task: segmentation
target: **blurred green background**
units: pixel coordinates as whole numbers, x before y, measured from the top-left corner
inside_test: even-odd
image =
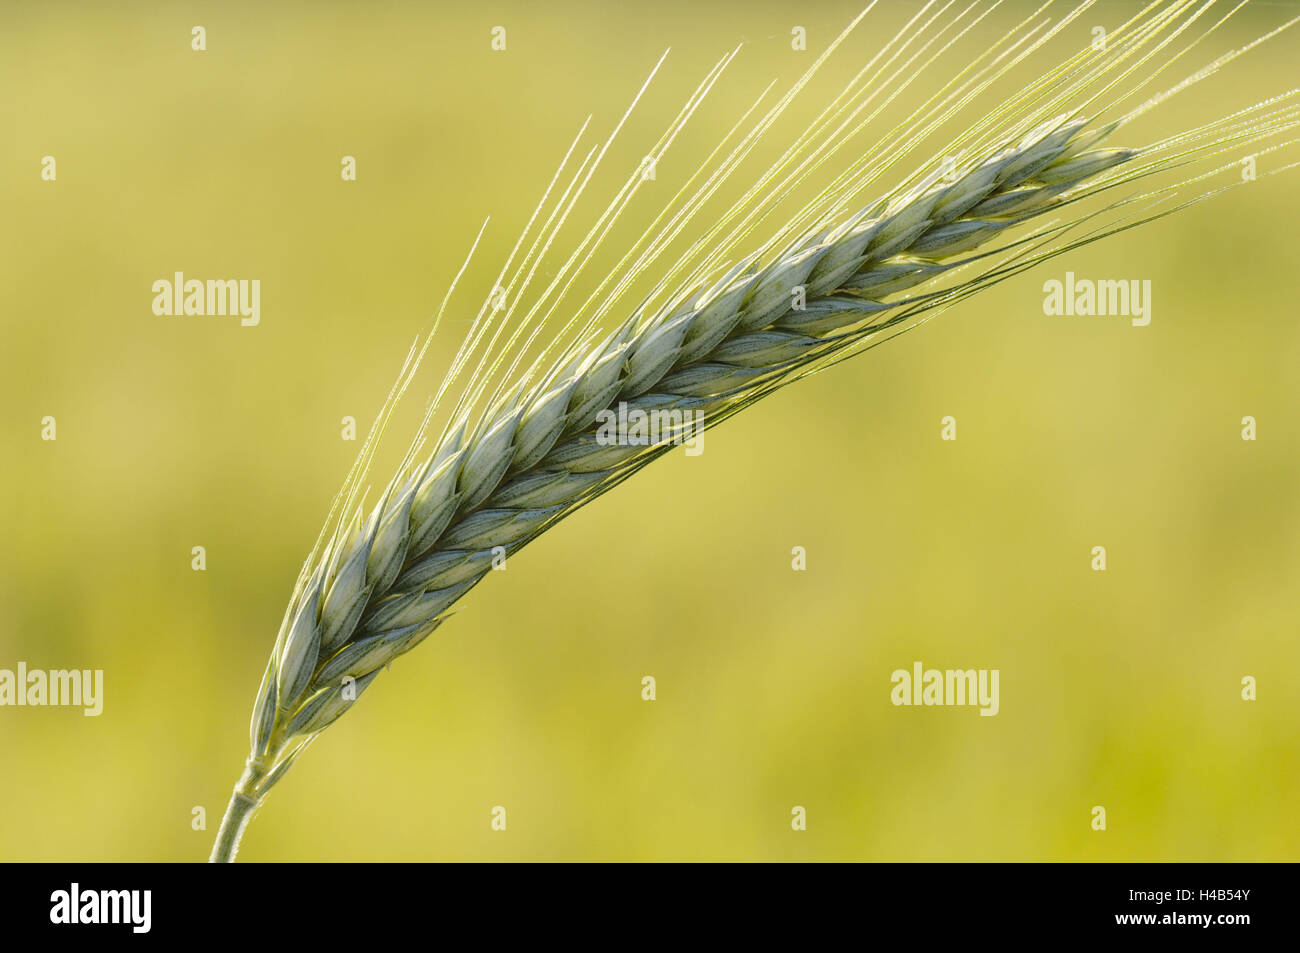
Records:
[[[1295,234],[1300,175],[1293,170],[1004,283],[893,344],[790,388],[707,435],[703,457],[674,454],[551,531],[477,588],[448,625],[384,676],[272,792],[245,840],[241,860],[1297,860],[1300,533]],[[857,3],[254,4],[5,4],[0,15],[0,284],[3,288],[0,667],[103,668],[106,710],[0,708],[0,858],[14,860],[203,860],[246,751],[248,712],[296,573],[358,445],[339,439],[343,415],[368,428],[411,340],[425,327],[485,215],[495,218],[416,390],[421,405],[580,122],[609,131],[665,47],[673,53],[607,162],[624,176],[717,57],[744,40],[743,51],[655,183],[672,190],[770,79],[792,80],[859,9]],[[1289,87],[1298,39],[1288,33],[1152,115],[1143,136],[1193,126]],[[918,660],[937,668],[1000,668],[1001,713],[892,707],[889,674]],[[1041,283],[1070,269],[1081,275],[1151,279],[1154,322],[1043,316]],[[262,280],[262,322],[154,316],[151,283],[174,273]],[[806,120],[916,7],[884,1],[791,114]],[[1300,11],[1278,3],[1249,8],[1168,75],[1166,84]],[[1070,49],[1138,7],[1103,2],[1079,21]],[[624,234],[637,235],[656,211],[652,194],[628,212]],[[989,21],[1001,28],[1030,9],[1012,2]],[[1092,546],[1108,547],[1108,572],[1089,570]],[[358,181],[340,181],[341,156],[357,156]],[[507,52],[489,50],[489,29],[507,26]],[[508,832],[489,830],[492,806],[508,808]],[[809,53],[789,48],[794,24],[807,27]],[[958,441],[938,439],[943,415],[957,417]],[[1107,807],[1108,831],[1090,830],[1091,806]],[[1258,418],[1259,440],[1240,440],[1242,416]],[[58,441],[39,440],[43,416],[58,418]],[[1258,701],[1240,700],[1242,676],[1258,678]],[[43,155],[57,158],[57,182],[40,181]],[[807,547],[808,571],[790,571],[794,545]],[[792,806],[807,808],[808,830],[790,830]],[[645,674],[658,678],[657,701],[639,698]],[[207,51],[190,50],[192,26],[206,27]],[[190,570],[194,545],[207,547],[207,571]],[[192,807],[207,809],[207,831],[191,830]]]

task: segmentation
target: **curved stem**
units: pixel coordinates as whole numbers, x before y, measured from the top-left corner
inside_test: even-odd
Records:
[[[209,863],[229,863],[234,861],[243,834],[260,803],[260,794],[256,792],[258,784],[265,777],[266,771],[263,763],[250,758],[242,775],[235,787],[219,828],[209,859]]]

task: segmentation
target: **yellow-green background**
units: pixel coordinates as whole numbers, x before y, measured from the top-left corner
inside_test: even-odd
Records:
[[[671,456],[548,533],[473,592],[453,621],[381,679],[274,790],[247,836],[241,859],[1300,860],[1296,591],[1300,574],[1295,236],[1300,174],[1292,171],[1001,285],[905,338],[788,390],[708,434],[702,458]],[[0,859],[203,859],[246,750],[248,711],[294,577],[357,446],[338,437],[344,414],[368,426],[410,341],[426,324],[483,217],[495,219],[417,388],[416,405],[434,388],[465,321],[582,119],[607,132],[664,48],[674,52],[609,163],[629,170],[713,60],[742,39],[748,45],[656,182],[667,190],[771,77],[791,80],[858,9],[856,3],[7,4],[0,13],[0,286],[4,300],[0,369],[0,667],[103,668],[106,711],[0,708]],[[1293,83],[1297,36],[1284,35],[1218,79],[1168,103],[1140,132],[1152,136],[1237,109]],[[1041,315],[1041,281],[1070,269],[1083,276],[1150,278],[1156,291],[1153,324]],[[912,664],[1001,669],[1001,713],[891,707],[889,673]],[[198,278],[260,278],[263,324],[153,316],[151,283],[178,270]],[[1248,11],[1167,77],[1171,80],[1298,12],[1276,2]],[[829,69],[845,80],[910,8],[885,1]],[[1071,48],[1137,6],[1103,2],[1081,20]],[[834,83],[813,89],[791,116],[809,118]],[[627,213],[628,235],[648,223],[653,196]],[[807,26],[810,53],[790,51],[791,25]],[[487,31],[507,25],[508,52],[492,54]],[[340,181],[340,156],[357,156],[359,181]],[[1109,571],[1089,571],[1092,546],[1108,547]],[[1259,701],[1239,700],[1241,676],[1258,678]],[[508,807],[508,832],[489,830],[490,808]],[[958,442],[939,441],[942,416],[958,418]],[[39,180],[41,156],[57,157],[57,183]],[[658,677],[658,701],[640,701],[642,675]],[[1243,415],[1259,419],[1259,441],[1239,439]],[[38,439],[42,416],[58,418],[57,442]],[[807,807],[808,831],[790,831],[791,806]],[[192,25],[207,27],[207,52],[189,50]],[[790,571],[793,545],[807,547],[808,572]],[[208,571],[190,571],[192,546],[207,547]],[[1089,829],[1094,804],[1108,808],[1108,831]],[[191,830],[193,806],[207,808],[208,831]]]

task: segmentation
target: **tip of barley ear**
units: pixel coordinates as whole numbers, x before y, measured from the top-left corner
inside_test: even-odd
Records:
[[[1036,174],[1034,178],[1038,181],[1048,185],[1071,185],[1096,176],[1105,171],[1129,161],[1139,154],[1138,150],[1127,148],[1105,148],[1082,153],[1049,166]]]

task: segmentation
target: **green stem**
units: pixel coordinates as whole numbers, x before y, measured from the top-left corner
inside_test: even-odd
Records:
[[[224,815],[209,859],[209,863],[229,863],[234,861],[244,832],[261,801],[258,785],[265,777],[266,769],[263,763],[250,758],[243,774],[236,785]]]

